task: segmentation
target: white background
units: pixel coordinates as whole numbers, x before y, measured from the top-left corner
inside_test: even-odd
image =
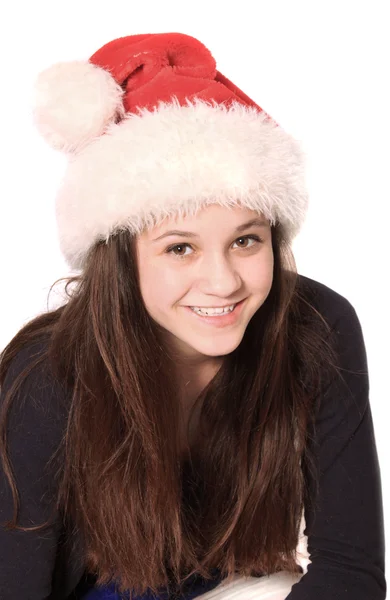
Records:
[[[311,204],[305,224],[293,246],[299,273],[324,283],[346,297],[356,309],[364,332],[370,375],[370,396],[381,468],[386,528],[388,533],[390,517],[390,474],[387,463],[390,431],[388,425],[389,383],[389,239],[390,161],[389,143],[390,127],[389,58],[389,2],[348,0],[316,1],[244,0],[233,2],[211,0],[193,2],[166,0],[134,3],[127,1],[25,1],[8,4],[0,13],[1,135],[0,259],[1,263],[0,304],[0,350],[24,323],[47,308],[47,296],[50,285],[57,279],[70,274],[58,247],[54,208],[54,197],[66,165],[65,157],[51,149],[38,135],[31,118],[31,99],[33,82],[39,71],[58,61],[86,59],[105,43],[118,37],[140,33],[182,32],[197,37],[211,50],[217,62],[217,68],[256,102],[284,128],[300,141],[307,154],[307,178]],[[54,308],[56,294],[52,293],[48,307]]]

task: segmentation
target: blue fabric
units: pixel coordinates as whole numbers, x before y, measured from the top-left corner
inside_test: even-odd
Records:
[[[198,575],[194,575],[188,579],[183,589],[182,595],[172,593],[169,595],[166,589],[161,591],[157,596],[150,591],[140,596],[133,596],[133,600],[173,600],[174,598],[178,600],[191,600],[217,587],[223,580],[218,571],[215,569],[213,579],[209,580],[204,579]],[[82,600],[129,600],[131,594],[117,591],[117,584],[113,583],[106,586],[96,586],[82,596]]]

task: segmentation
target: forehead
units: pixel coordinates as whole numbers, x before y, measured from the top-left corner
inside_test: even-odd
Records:
[[[206,229],[210,227],[215,230],[215,225],[218,224],[218,228],[223,228],[227,230],[234,229],[241,224],[255,218],[259,218],[263,220],[268,224],[268,220],[260,213],[250,209],[238,207],[233,207],[229,208],[215,204],[203,208],[194,215],[181,217],[176,215],[166,218],[158,225],[152,228],[144,230],[139,237],[143,240],[151,240],[156,238],[171,230],[179,230],[197,232],[201,233],[202,228]]]

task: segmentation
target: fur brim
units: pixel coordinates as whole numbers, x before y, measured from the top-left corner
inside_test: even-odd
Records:
[[[81,269],[87,252],[96,241],[105,240],[120,230],[127,229],[133,234],[139,234],[144,229],[158,225],[168,216],[191,216],[207,204],[214,203],[227,207],[240,206],[262,213],[273,225],[277,220],[283,228],[287,241],[291,242],[300,229],[307,212],[308,198],[305,184],[303,151],[297,142],[263,113],[237,102],[229,107],[196,99],[183,107],[176,101],[161,103],[152,111],[140,108],[137,114],[130,113],[120,123],[111,125],[104,135],[95,139],[71,159],[57,198],[56,213],[61,249],[71,269]]]

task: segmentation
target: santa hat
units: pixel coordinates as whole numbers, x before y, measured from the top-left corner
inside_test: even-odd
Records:
[[[39,74],[36,81],[33,114],[37,129],[51,146],[68,154],[69,162],[56,199],[56,215],[61,251],[71,269],[82,269],[89,249],[96,243],[126,229],[134,235],[159,224],[167,217],[194,215],[201,208],[211,204],[229,207],[241,206],[261,213],[274,225],[278,221],[288,244],[298,234],[306,215],[308,199],[304,178],[304,156],[299,144],[246,95],[216,69],[216,62],[209,50],[196,38],[179,33],[135,35],[118,38],[104,45],[87,61],[62,62],[51,66]]]

